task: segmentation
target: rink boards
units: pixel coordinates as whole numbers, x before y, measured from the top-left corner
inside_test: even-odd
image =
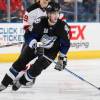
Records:
[[[100,58],[100,39],[99,35],[100,29],[100,23],[69,23],[69,24],[71,28],[70,35],[71,45],[68,55],[68,59],[85,59]],[[24,26],[20,23],[15,23],[17,24],[12,23],[8,24],[2,24],[4,23],[0,24],[0,46],[3,45],[5,45],[15,43],[22,42],[23,40],[23,34],[24,32],[22,26]],[[11,62],[15,60],[16,60],[19,55],[22,45],[15,45],[17,46],[13,46],[2,48],[0,48],[0,62]]]

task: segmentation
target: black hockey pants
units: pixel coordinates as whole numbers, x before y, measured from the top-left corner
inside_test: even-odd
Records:
[[[23,70],[25,70],[27,64],[32,60],[37,57],[34,53],[34,49],[29,48],[29,46],[25,46],[20,55],[18,59],[14,62],[12,66],[15,70],[19,72]],[[51,63],[50,61],[43,57],[39,57],[28,71],[31,76],[34,77],[38,76],[41,72],[42,70],[47,68]],[[55,59],[57,55],[58,52],[56,51],[50,54],[48,53],[46,51],[47,57],[48,55],[49,54],[49,57],[53,59]]]

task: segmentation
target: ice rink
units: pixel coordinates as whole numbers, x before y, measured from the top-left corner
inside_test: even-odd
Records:
[[[1,92],[0,93],[0,100],[100,100],[100,91],[88,84],[84,82],[72,75],[66,71],[62,71],[60,72],[53,69],[54,65],[52,64],[51,66],[42,72],[40,76],[38,76],[35,85],[31,88],[21,88],[17,91],[15,92],[11,90],[11,87],[9,87],[5,90]],[[99,87],[100,85],[100,59],[95,59],[97,60],[72,60],[68,61],[68,69],[69,69],[75,73],[79,75],[93,84]],[[0,81],[1,81],[3,77],[11,65],[11,63],[0,63]]]

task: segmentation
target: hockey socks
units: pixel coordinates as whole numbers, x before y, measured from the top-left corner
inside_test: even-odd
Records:
[[[0,91],[1,91],[7,88],[9,84],[10,84],[14,81],[12,80],[16,80],[15,79],[18,74],[18,72],[12,67],[11,67],[8,72],[4,77],[1,83],[0,87]]]
[[[20,79],[13,84],[12,90],[17,91],[21,86],[22,85],[28,86],[34,84],[35,82],[35,78],[29,75],[28,70]]]

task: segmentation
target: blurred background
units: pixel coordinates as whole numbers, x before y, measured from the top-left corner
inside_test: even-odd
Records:
[[[91,83],[99,87],[100,87],[100,34],[100,0],[55,0],[60,3],[61,7],[61,12],[64,16],[65,21],[66,23],[67,21],[71,28],[70,32],[71,36],[70,41],[71,39],[71,46],[67,55],[68,61],[66,68],[71,69],[71,71],[82,77],[87,80]],[[11,91],[11,87],[9,88],[5,91],[1,93],[0,94],[0,100],[53,100],[100,100],[100,92],[91,86],[90,86],[84,82],[83,83],[78,79],[72,75],[64,71],[59,72],[54,69],[54,65],[52,64],[51,63],[51,67],[42,73],[37,79],[37,83],[32,87],[31,88],[33,89],[27,88],[22,88],[17,92],[13,92]],[[24,41],[23,35],[24,33],[22,21],[23,17],[23,15],[28,7],[38,0],[0,0],[0,68],[1,66],[0,73],[0,81],[1,81],[3,77],[8,70],[9,67],[12,66],[12,62],[13,62],[18,58],[21,51],[22,46],[23,45],[19,43]],[[58,33],[61,34],[63,33]]]
[[[70,37],[71,42],[71,46],[68,54],[68,58],[71,59],[95,59],[99,58],[100,60],[100,40],[99,36],[100,28],[100,0],[55,0],[55,1],[60,3],[61,7],[61,15],[65,15],[63,17],[65,22],[66,22],[70,25],[71,29],[70,31],[71,39]],[[18,45],[19,43],[24,41],[23,35],[24,33],[22,21],[23,17],[23,15],[28,7],[38,0],[0,0],[0,62],[10,62],[15,61],[15,60],[18,56],[20,52],[21,48],[22,45]],[[13,45],[13,43],[17,43],[17,45]],[[8,45],[11,44],[11,46],[5,46]],[[3,45],[3,49],[2,47]]]
[[[68,22],[100,22],[100,0],[55,0],[60,3],[61,7],[61,12],[65,14],[64,15],[67,19]],[[25,11],[29,6],[35,2],[35,0],[0,0],[0,23],[5,22],[10,23],[8,22],[20,23],[22,22],[22,18]]]

